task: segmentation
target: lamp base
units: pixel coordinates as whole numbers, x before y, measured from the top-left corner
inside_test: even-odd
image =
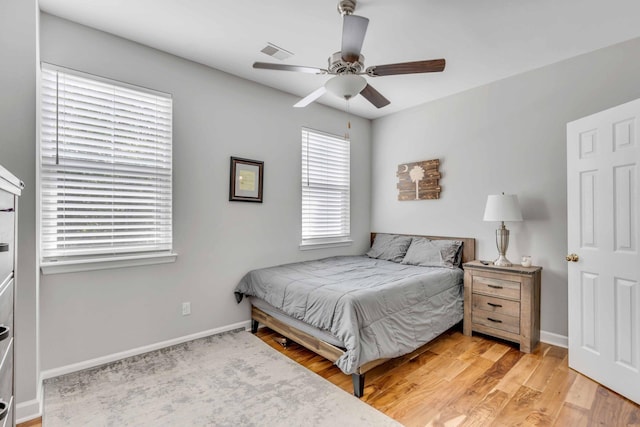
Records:
[[[513,265],[506,257],[506,252],[508,248],[509,242],[509,230],[505,226],[503,221],[501,227],[496,230],[496,245],[499,253],[499,257],[494,261],[494,266],[499,266],[508,267]]]
[[[497,266],[505,267],[509,267],[513,265],[504,255],[500,255],[494,262],[494,265]]]

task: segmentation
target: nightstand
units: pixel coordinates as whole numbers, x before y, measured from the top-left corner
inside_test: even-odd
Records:
[[[529,353],[533,350],[539,341],[540,333],[540,298],[541,276],[542,267],[523,267],[516,265],[509,267],[498,267],[491,264],[483,265],[479,260],[463,264],[464,272],[464,322],[463,331],[465,335],[471,335],[473,331],[519,343],[521,352]]]

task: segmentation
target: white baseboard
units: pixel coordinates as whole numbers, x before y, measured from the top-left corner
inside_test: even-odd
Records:
[[[39,398],[16,404],[16,424],[23,423],[32,420],[41,416],[42,414],[42,400],[43,399]]]
[[[41,417],[43,412],[43,387],[42,378],[37,383],[36,398],[25,402],[16,403],[16,415],[15,419],[17,424],[23,423],[37,418]]]
[[[568,348],[568,337],[546,331],[540,331],[540,341],[545,343],[554,345],[559,347]]]
[[[186,342],[201,338],[226,332],[233,330],[242,328],[246,329],[250,328],[250,320],[241,322],[180,337],[116,353],[60,367],[47,370],[41,372],[41,379],[43,380],[102,365],[126,358]]]

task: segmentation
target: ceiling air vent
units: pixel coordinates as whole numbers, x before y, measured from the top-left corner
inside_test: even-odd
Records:
[[[271,43],[268,43],[261,51],[261,52],[280,60],[284,60],[292,56],[294,54]]]

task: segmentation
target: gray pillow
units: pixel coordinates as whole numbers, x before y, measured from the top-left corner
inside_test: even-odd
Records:
[[[432,240],[422,237],[415,237],[412,241],[402,262],[404,264],[433,267],[441,267],[454,268],[459,267],[459,253],[462,246],[462,241],[450,240]]]
[[[412,241],[412,236],[406,236],[390,234],[376,234],[373,245],[366,255],[373,258],[391,261],[401,263]]]

